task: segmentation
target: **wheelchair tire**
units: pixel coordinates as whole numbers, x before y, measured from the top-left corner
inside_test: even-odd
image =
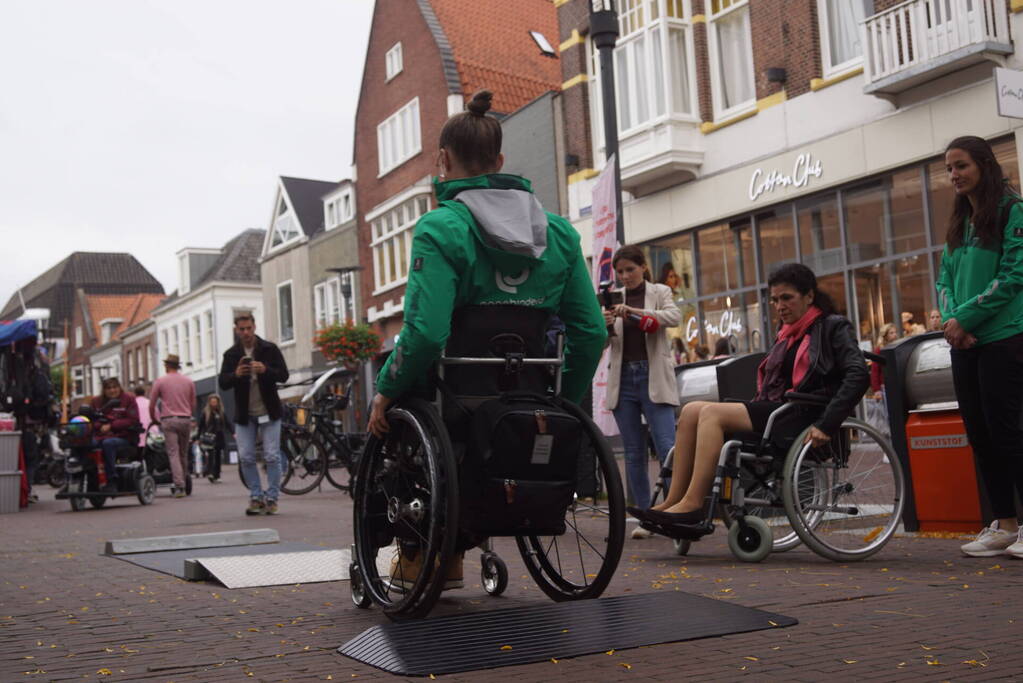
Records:
[[[88,489],[87,475],[83,473],[76,476],[69,477],[68,484],[68,491],[72,493],[85,493]],[[76,512],[84,510],[86,506],[85,497],[70,497],[69,501],[72,511]]]
[[[103,508],[109,497],[103,496],[93,496],[88,499],[91,506],[95,509],[99,509]]]
[[[741,561],[748,562],[759,562],[765,559],[771,552],[773,543],[771,529],[767,522],[753,514],[744,517],[745,530],[737,519],[728,530],[728,542],[729,548],[735,557]]]
[[[496,554],[492,552],[486,552],[481,555],[481,582],[484,589],[490,596],[499,596],[506,590],[509,578],[507,566],[503,560]]]
[[[139,476],[136,481],[136,489],[139,502],[143,505],[148,505],[152,503],[155,497],[156,485],[152,476],[144,473]]]
[[[790,522],[802,541],[818,555],[839,562],[863,560],[878,552],[894,534],[901,519],[905,500],[905,481],[900,462],[892,446],[877,429],[857,419],[847,419],[829,443],[819,449],[803,444],[806,432],[797,439],[787,456],[783,472],[783,499]],[[806,485],[807,481],[814,481],[813,487]]]
[[[372,604],[372,600],[367,593],[365,587],[361,571],[355,563],[349,564],[350,582],[350,594],[353,604],[360,609],[368,609]]]
[[[800,538],[790,526],[784,511],[780,482],[776,482],[774,491],[769,487],[757,480],[754,473],[743,466],[743,470],[740,476],[740,480],[743,484],[746,496],[758,498],[766,496],[776,496],[778,508],[747,506],[745,510],[746,516],[755,516],[765,520],[772,529],[773,542],[771,552],[776,553],[788,551],[800,544]],[[729,510],[729,504],[722,504],[720,508],[721,516],[726,527],[730,529],[736,520]],[[785,529],[779,529],[767,519],[774,519],[768,513],[774,509],[781,513],[779,521],[785,524]]]
[[[687,539],[673,539],[673,547],[677,556],[686,556],[691,548],[691,541]]]
[[[459,501],[457,470],[450,438],[436,410],[431,404],[419,399],[402,399],[387,412],[390,432],[383,438],[370,437],[359,463],[354,492],[355,559],[367,594],[393,620],[425,616],[435,604],[445,584],[445,572],[439,568],[447,567],[454,555],[457,538]],[[408,552],[408,562],[418,563],[417,574],[395,581],[389,575],[381,576],[377,567],[377,554],[395,541],[399,552],[391,562],[399,571],[404,564],[399,560]]]
[[[566,532],[560,536],[516,536],[516,542],[527,570],[542,591],[554,601],[566,601],[599,597],[608,585],[618,565],[624,544],[625,530],[625,503],[620,474],[612,451],[599,429],[585,413],[570,401],[562,401],[562,407],[581,421],[596,455],[598,472],[603,481],[607,508],[601,506],[598,500],[588,503],[578,494],[566,512]]]

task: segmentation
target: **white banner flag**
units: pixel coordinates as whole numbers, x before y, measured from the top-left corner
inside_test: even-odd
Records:
[[[610,282],[614,280],[612,258],[619,245],[617,241],[617,208],[614,172],[615,158],[613,154],[608,160],[598,178],[593,191],[592,210],[593,234],[592,267],[593,281],[596,293],[601,282]],[[594,377],[593,390],[593,420],[606,436],[618,435],[618,429],[612,413],[604,407],[609,371],[610,346],[604,352]]]

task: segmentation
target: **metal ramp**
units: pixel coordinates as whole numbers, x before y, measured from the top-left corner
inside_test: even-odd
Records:
[[[349,576],[350,550],[314,550],[308,551],[194,558],[185,560],[185,575],[190,580],[216,580],[229,589],[239,588],[348,580]]]
[[[368,629],[338,649],[340,654],[394,674],[421,676],[462,672],[524,664],[649,645],[791,626],[799,622],[794,618],[677,591],[671,591],[485,612],[379,625]]]

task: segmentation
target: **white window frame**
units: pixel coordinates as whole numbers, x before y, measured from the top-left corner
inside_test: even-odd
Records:
[[[136,347],[134,354],[134,358],[133,362],[135,370],[136,379],[143,381],[147,380],[147,374],[144,366],[143,351],[143,347]]]
[[[206,362],[212,365],[215,361],[215,355],[214,351],[215,347],[213,317],[213,313],[210,309],[204,312],[206,343]]]
[[[150,374],[151,370],[150,364],[151,356],[151,346],[147,343],[144,348],[143,358],[144,368],[143,377],[148,380],[151,380],[155,378]],[[151,369],[155,370],[155,367]]]
[[[839,64],[831,65],[830,33],[829,29],[831,20],[829,13],[827,0],[817,0],[819,29],[821,52],[822,74],[824,78],[831,78],[854,70],[861,67],[863,63],[862,27],[857,27],[857,32],[861,34],[861,51],[859,55]],[[846,0],[852,2],[862,2],[864,6],[865,19],[873,14],[873,10],[865,5],[872,4],[861,0]]]
[[[181,330],[181,360],[183,365],[187,366],[192,363],[190,325],[190,321],[187,319],[182,321]]]
[[[199,367],[203,365],[202,342],[202,337],[200,323],[200,316],[197,314],[192,317],[193,350],[194,354],[193,366]]]
[[[354,217],[354,194],[353,190],[349,188],[337,199],[337,208],[339,219],[339,225],[349,221]]]
[[[294,211],[284,192],[280,191],[278,195],[278,201],[274,206],[273,215],[270,229],[270,233],[267,237],[268,241],[268,253],[284,248],[302,238],[303,232],[298,222]],[[278,222],[286,219],[291,225],[290,237],[286,237],[279,229]],[[279,209],[283,202],[286,211],[280,213]],[[281,241],[275,244],[274,239],[280,235]]]
[[[172,341],[173,343],[172,352],[174,355],[178,355],[180,360],[180,332],[178,326],[174,325],[171,329],[172,333]]]
[[[708,5],[707,25],[708,35],[708,46],[712,96],[712,105],[715,121],[725,120],[756,108],[756,80],[751,31],[751,20],[746,23],[751,32],[747,37],[747,47],[746,56],[752,80],[751,85],[752,98],[723,109],[721,105],[724,100],[720,71],[718,40],[716,22],[728,17],[737,12],[745,11],[749,13],[749,0],[731,0],[730,6],[713,15],[709,10],[711,5]]]
[[[415,97],[378,125],[377,130],[379,178],[385,175],[420,153],[422,149],[419,98]],[[409,125],[407,127],[403,125],[406,121]]]
[[[164,358],[170,353],[169,336],[169,332],[166,328],[161,332],[162,340],[162,354]],[[158,363],[155,369],[154,375],[158,373],[159,363]],[[160,350],[158,347],[158,353]]]
[[[668,120],[690,123],[700,123],[697,83],[696,60],[691,4],[690,0],[643,0],[642,7],[645,18],[656,15],[657,19],[647,20],[643,26],[620,39],[615,51],[616,79],[616,104],[618,108],[619,136],[626,137]],[[630,111],[635,112],[639,106],[635,86],[638,69],[634,46],[641,38],[645,43],[641,54],[646,92],[647,117],[640,122],[634,115],[630,127],[624,127],[622,100],[622,80],[618,75],[618,54],[624,50],[630,54],[628,81],[632,86],[629,93]],[[587,62],[588,84],[590,88],[591,120],[596,124],[592,127],[595,160],[603,156],[603,115],[601,97],[599,56],[593,41],[587,38],[587,53],[592,57]],[[685,39],[685,79],[688,86],[688,112],[675,111],[673,102],[679,66],[671,59],[670,40],[671,31],[681,31]],[[660,84],[654,74],[653,36],[656,32],[660,37],[661,69]],[[668,2],[681,9],[682,17],[668,16]],[[663,109],[657,114],[657,92],[664,94]],[[620,28],[628,25],[628,17],[620,17]]]
[[[85,395],[85,382],[83,366],[72,366],[71,385],[72,396],[76,398]]]
[[[289,345],[295,343],[295,318],[294,295],[293,280],[287,280],[277,284],[276,289],[277,322],[278,334],[278,338],[281,346]],[[283,318],[283,311],[281,293],[286,286],[288,288],[289,296],[289,305],[291,317],[291,328],[289,337],[285,337],[284,333]]]
[[[328,280],[317,284],[313,288],[314,318],[314,330],[320,330],[333,322],[330,317],[331,308],[330,297],[330,292],[328,288]]]
[[[402,43],[399,41],[386,52],[385,59],[385,82],[388,82],[403,71],[403,52]]]
[[[374,290],[372,295],[377,295],[405,284],[411,263],[412,232],[420,217],[430,209],[429,197],[431,192],[429,186],[416,187],[417,191],[390,206],[386,210],[377,212],[373,218],[368,217],[371,228],[371,249],[373,256]],[[425,200],[425,212],[421,205]],[[392,273],[392,259],[395,267]],[[389,258],[393,252],[394,258]]]
[[[83,330],[82,326],[76,326],[75,331],[75,348],[81,348],[83,345]]]

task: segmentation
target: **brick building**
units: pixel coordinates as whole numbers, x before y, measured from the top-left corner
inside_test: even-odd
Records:
[[[881,325],[909,314],[920,323],[934,305],[933,285],[951,200],[942,157],[947,142],[960,135],[975,134],[991,140],[1007,175],[1019,185],[1018,119],[998,116],[993,67],[1021,68],[1011,39],[1023,26],[1022,2],[941,2],[922,0],[618,0],[620,36],[614,57],[626,239],[645,246],[656,278],[672,282],[684,311],[683,325],[670,333],[692,346],[727,336],[738,350],[761,348],[773,328],[766,303],[766,275],[778,264],[796,259],[812,267],[844,313],[858,325],[864,346],[872,343]],[[588,34],[589,3],[585,0],[553,0],[558,12],[568,180],[568,214],[587,241],[593,182],[605,159],[598,61]]]
[[[367,320],[377,324],[385,339],[385,348],[390,348],[399,330],[413,226],[418,217],[433,207],[431,178],[436,172],[436,141],[447,116],[462,110],[465,102],[477,89],[487,88],[494,92],[494,113],[505,116],[559,87],[562,79],[556,54],[544,54],[542,44],[556,42],[557,25],[554,5],[548,0],[521,0],[496,7],[475,0],[381,0],[376,3],[366,58],[355,125],[355,179],[357,195],[360,261],[367,268],[360,282]]]

